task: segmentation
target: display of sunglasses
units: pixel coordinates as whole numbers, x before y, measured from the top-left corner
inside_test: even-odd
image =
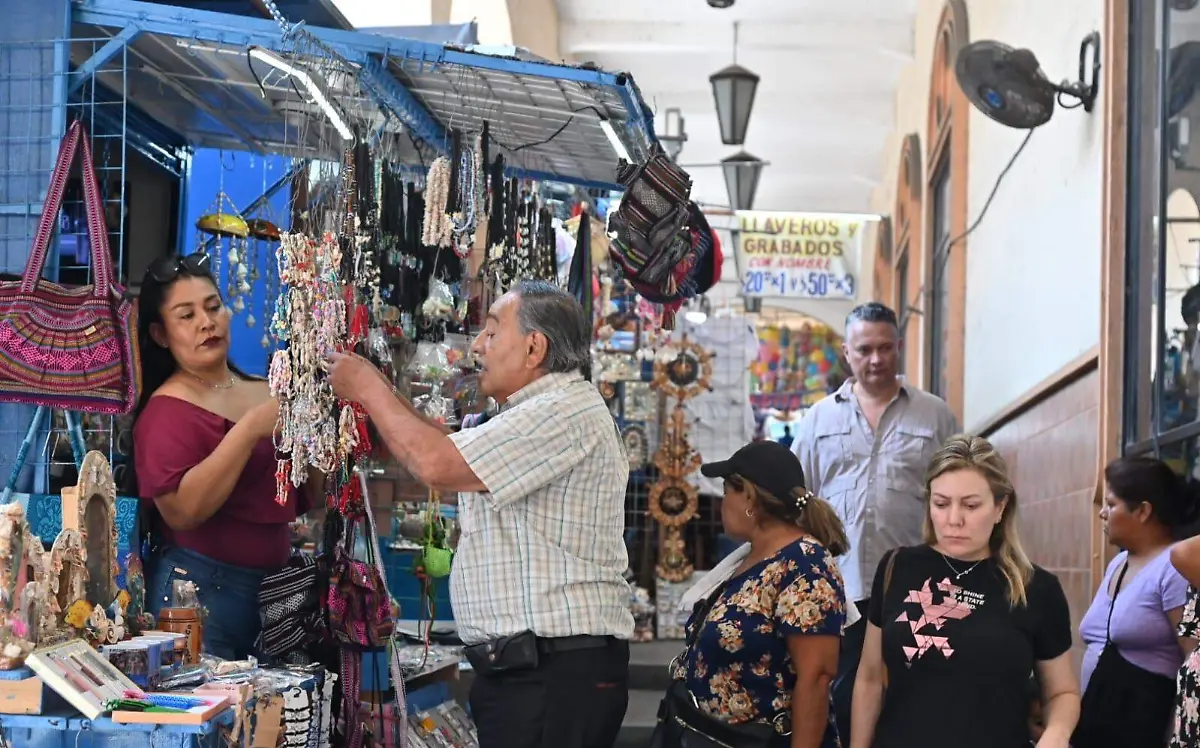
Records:
[[[169,283],[173,281],[181,274],[196,276],[212,276],[211,260],[208,254],[201,252],[196,252],[185,256],[175,256],[161,258],[150,266],[149,273],[154,280],[160,283]]]

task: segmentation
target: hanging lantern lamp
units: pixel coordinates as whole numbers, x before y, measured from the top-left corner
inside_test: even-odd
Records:
[[[762,170],[767,163],[743,151],[722,160],[721,164],[725,179],[731,210],[752,210]]]
[[[721,133],[722,142],[726,145],[744,145],[749,122],[760,77],[748,69],[737,64],[738,26],[734,24],[734,63],[710,76],[716,110]]]

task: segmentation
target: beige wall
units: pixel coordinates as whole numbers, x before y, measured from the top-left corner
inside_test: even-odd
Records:
[[[935,37],[945,5],[944,0],[920,0],[915,25],[914,59],[901,73],[896,95],[895,128],[887,139],[885,150],[886,165],[879,184],[872,193],[871,210],[881,215],[891,215],[895,207],[903,141],[909,133],[918,133],[922,146],[922,161],[926,155],[928,146],[926,136]],[[914,325],[905,346],[924,350],[923,325]],[[924,361],[923,355],[917,369],[909,367],[908,376],[918,382],[925,382]],[[865,270],[873,265],[873,258],[869,261],[862,262],[860,276],[866,278],[871,276]],[[867,245],[873,249],[876,244],[872,241]]]
[[[562,61],[559,40],[559,14],[555,0],[506,0],[512,27],[511,31],[512,43],[517,46],[527,48],[534,53],[552,61]]]
[[[1009,460],[1023,512],[1022,537],[1033,560],[1061,577],[1076,624],[1092,599],[1096,560],[1105,553],[1096,518],[1100,452],[1100,378],[1096,368],[1101,330],[1101,276],[1103,249],[1105,158],[1109,137],[1103,93],[1093,113],[1058,109],[1050,123],[1039,129],[1009,172],[981,224],[965,243],[966,268],[963,359],[963,421],[966,428],[990,437]],[[1079,41],[1090,31],[1099,29],[1107,45],[1105,0],[1063,0],[1057,4],[1028,0],[966,0],[969,40],[992,39],[1034,50],[1051,80],[1075,76]],[[920,0],[915,28],[915,58],[902,73],[896,98],[896,125],[886,144],[887,166],[872,197],[871,210],[890,216],[895,209],[903,139],[912,132],[920,137],[922,170],[927,170],[931,73],[938,30],[946,0]],[[968,132],[966,224],[975,223],[995,182],[1026,133],[1001,126],[972,108]],[[907,345],[926,349],[924,323],[913,325]],[[923,354],[911,376],[924,386],[927,376]],[[919,234],[928,246],[928,197]],[[862,267],[873,267],[874,255]]]

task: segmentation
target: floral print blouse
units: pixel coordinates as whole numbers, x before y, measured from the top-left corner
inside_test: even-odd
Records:
[[[787,637],[798,635],[841,635],[846,620],[844,583],[833,558],[817,540],[806,535],[727,581],[709,610],[700,602],[687,625],[688,641],[693,642],[676,664],[674,677],[684,680],[702,710],[714,717],[733,724],[772,720],[782,712],[790,712],[792,694],[797,678],[788,654]],[[824,747],[838,745],[832,707]]]
[[[1184,662],[1178,673],[1174,733],[1169,748],[1194,748],[1200,744],[1200,648],[1196,648]],[[1178,633],[1182,637],[1195,639],[1200,637],[1200,614],[1198,614],[1198,594],[1195,588],[1189,589],[1188,601],[1182,614]]]

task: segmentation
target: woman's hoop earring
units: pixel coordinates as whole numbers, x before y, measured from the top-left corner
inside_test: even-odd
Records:
[[[750,509],[748,507],[745,511],[746,516],[751,518],[754,516],[754,512]]]

